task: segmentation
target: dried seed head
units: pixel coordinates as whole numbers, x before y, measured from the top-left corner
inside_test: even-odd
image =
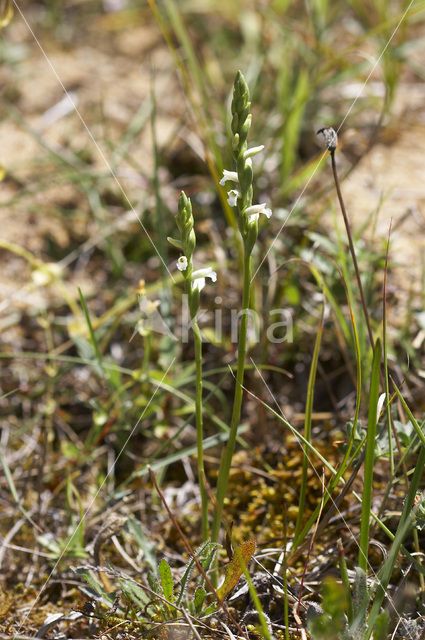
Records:
[[[317,131],[317,135],[320,136],[324,147],[332,152],[336,149],[338,142],[338,137],[336,131],[331,127],[327,127],[321,129]]]

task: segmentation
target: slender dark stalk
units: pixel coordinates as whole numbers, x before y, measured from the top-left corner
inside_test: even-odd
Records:
[[[374,349],[374,341],[364,291],[361,279],[353,241],[351,231],[351,229],[342,195],[336,167],[335,154],[335,148],[330,148],[332,168],[338,199],[343,217],[348,239],[350,251],[352,258],[361,298],[361,302],[365,318],[369,338],[372,349]]]

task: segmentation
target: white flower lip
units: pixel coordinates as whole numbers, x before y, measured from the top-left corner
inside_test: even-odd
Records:
[[[230,206],[233,207],[237,206],[237,200],[240,196],[239,190],[233,189],[228,192],[228,197],[227,201]]]
[[[216,282],[217,278],[217,274],[216,273],[212,268],[213,267],[205,267],[207,268],[202,268],[197,270],[192,273],[192,279],[195,280],[199,278],[204,278],[209,277],[214,282]]]
[[[193,281],[192,288],[193,292],[194,291],[198,290],[200,293],[205,286],[206,281],[205,278],[197,278],[197,279]]]
[[[253,205],[245,209],[245,214],[249,216],[249,222],[251,223],[259,219],[259,213],[264,213],[268,219],[272,216],[272,210],[268,207],[267,207],[265,203],[261,204]]]
[[[233,171],[229,171],[225,169],[223,171],[223,176],[219,183],[220,185],[224,186],[227,181],[229,181],[237,183],[238,181],[238,176],[237,172]]]
[[[182,272],[186,270],[188,265],[188,261],[186,257],[187,256],[182,255],[177,261],[177,269]]]
[[[192,273],[192,281],[193,279],[192,289],[200,291],[205,287],[207,277],[211,279],[215,283],[217,279],[217,273],[210,267],[197,270]]]

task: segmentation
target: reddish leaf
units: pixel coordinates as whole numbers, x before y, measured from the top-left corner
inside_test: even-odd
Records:
[[[227,565],[224,581],[217,591],[218,594],[221,599],[225,598],[229,592],[233,589],[244,571],[244,567],[246,567],[255,551],[255,540],[250,540],[243,543],[235,549],[234,555],[232,561]]]

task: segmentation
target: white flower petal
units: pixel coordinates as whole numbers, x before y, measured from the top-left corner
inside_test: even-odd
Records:
[[[233,207],[237,206],[237,201],[240,196],[240,194],[237,190],[233,189],[228,192],[228,197],[227,201],[230,206]]]
[[[253,205],[245,209],[245,214],[249,216],[262,213],[266,215],[267,219],[271,217],[272,213],[271,208],[267,207],[265,203],[260,203],[262,204]]]
[[[386,398],[386,393],[382,393],[379,397],[378,399],[377,408],[377,412],[376,423],[378,423],[384,402]]]
[[[192,274],[192,279],[194,280],[198,278],[204,278],[208,277],[212,279],[214,281],[216,281],[217,276],[216,272],[211,268],[213,267],[207,267],[196,270]]]
[[[188,263],[186,256],[182,255],[177,261],[177,268],[178,270],[183,272],[184,271],[187,269]]]
[[[193,272],[192,275],[193,284],[192,285],[193,290],[201,291],[204,287],[206,282],[206,278],[210,278],[213,282],[217,282],[217,274],[210,266],[205,268],[199,269]]]
[[[255,204],[257,205],[252,205],[250,206],[245,209],[245,213],[248,215],[255,213],[261,213],[263,210],[265,206],[266,205],[260,204]]]
[[[193,281],[192,288],[194,291],[197,290],[200,292],[204,287],[206,282],[205,278],[201,278],[203,277],[199,278],[198,278]]]
[[[229,171],[224,169],[223,172],[223,176],[219,183],[220,185],[224,186],[227,181],[238,182],[238,176],[237,172],[233,171]]]

